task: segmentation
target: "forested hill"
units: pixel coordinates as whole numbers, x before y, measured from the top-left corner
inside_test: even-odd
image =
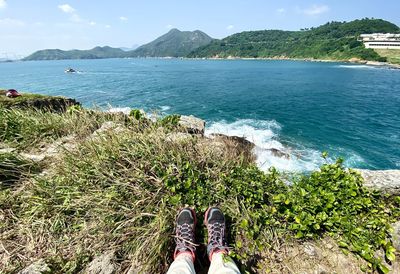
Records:
[[[213,39],[205,33],[199,30],[193,31],[181,31],[177,29],[172,29],[167,33],[159,37],[153,41],[147,44],[141,46],[135,50],[130,52],[128,56],[131,57],[183,57],[199,47],[204,46],[210,43]]]
[[[199,48],[188,55],[188,57],[254,57],[254,58],[271,57],[306,58],[323,59],[346,60],[352,58],[358,58],[366,60],[374,60],[385,61],[385,58],[379,56],[376,52],[371,49],[366,49],[362,42],[357,41],[357,37],[363,33],[400,33],[399,27],[392,23],[379,19],[370,19],[369,18],[347,22],[331,22],[316,28],[306,29],[299,31],[265,30],[261,31],[248,31],[232,35],[220,40],[215,40],[209,44]]]
[[[107,46],[104,47],[96,47],[92,49],[88,50],[73,50],[65,51],[58,49],[49,49],[37,51],[34,53],[28,56],[23,59],[24,61],[37,60],[51,60],[74,59],[89,59],[112,58],[120,58],[126,56],[126,52],[118,48],[114,48]]]

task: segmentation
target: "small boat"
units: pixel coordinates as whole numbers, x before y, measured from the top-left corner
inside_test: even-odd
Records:
[[[65,73],[76,73],[77,71],[71,68],[69,68],[65,70]]]

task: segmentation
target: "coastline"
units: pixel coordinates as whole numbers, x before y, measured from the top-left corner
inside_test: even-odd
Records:
[[[338,62],[343,63],[360,64],[367,65],[377,67],[387,67],[396,69],[400,69],[400,64],[396,64],[388,62],[369,61],[356,58],[352,58],[347,60],[341,59],[343,60],[337,59],[324,59],[302,58],[278,57],[236,57],[232,56],[224,57],[215,56],[215,57],[191,58],[183,57],[180,59],[187,59],[210,60],[275,60],[298,61],[313,62],[334,63]],[[166,59],[170,59],[172,57],[163,57]]]

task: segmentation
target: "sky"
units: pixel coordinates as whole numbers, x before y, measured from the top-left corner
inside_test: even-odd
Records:
[[[199,1],[189,0],[116,0],[111,1],[99,0],[0,0],[0,58],[5,56],[10,58],[24,56],[41,49],[56,48],[67,50],[72,49],[89,49],[97,46],[128,47],[148,43],[173,28],[177,28],[181,30],[201,30],[214,38],[222,38],[237,32],[248,30],[277,29],[288,30],[297,30],[308,27],[315,27],[330,21],[348,21],[366,17],[381,18],[392,22],[400,26],[400,0],[337,0],[333,1],[305,0],[282,0],[278,1],[262,0],[203,0]]]

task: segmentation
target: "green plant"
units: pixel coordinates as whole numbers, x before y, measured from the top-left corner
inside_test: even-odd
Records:
[[[320,171],[313,172],[310,176],[305,176],[286,192],[274,196],[273,200],[279,216],[286,222],[286,227],[295,233],[296,238],[313,238],[326,233],[338,239],[340,246],[360,256],[368,262],[371,268],[387,273],[386,268],[380,258],[375,257],[375,252],[381,248],[386,251],[386,259],[394,261],[394,249],[389,237],[390,224],[399,217],[396,202],[392,203],[387,202],[388,197],[364,187],[361,175],[356,171],[344,169],[340,158],[336,163],[323,165]]]
[[[129,116],[133,117],[134,119],[139,120],[143,118],[144,116],[141,110],[137,109],[132,109],[129,114]]]
[[[180,119],[180,115],[174,114],[173,115],[169,115],[162,118],[161,118],[159,122],[161,126],[177,126]]]
[[[83,109],[81,105],[73,105],[68,107],[66,112],[70,114],[78,113],[82,111]]]

